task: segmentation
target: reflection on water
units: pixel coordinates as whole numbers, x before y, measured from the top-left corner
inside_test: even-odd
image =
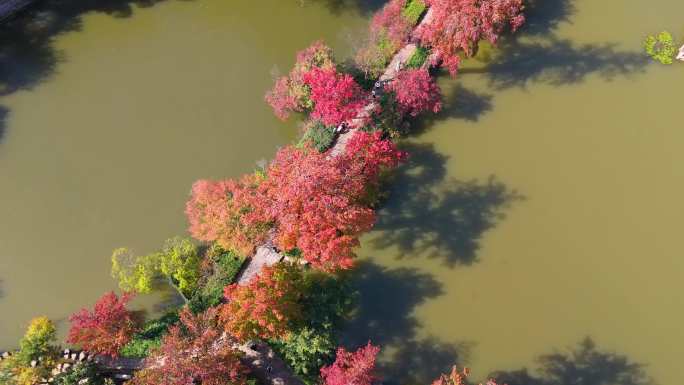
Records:
[[[315,4],[323,4],[327,9],[336,14],[339,14],[351,8],[359,10],[363,14],[367,16],[373,13],[382,7],[382,5],[387,1],[383,0],[298,0],[302,5]]]
[[[370,336],[373,344],[382,346],[383,352],[380,367],[385,377],[383,383],[389,384],[428,383],[443,369],[462,359],[467,353],[469,344],[465,343],[454,344],[442,342],[435,338],[426,338],[419,336],[419,329],[423,326],[414,315],[415,309],[422,304],[444,294],[441,284],[430,275],[411,268],[386,268],[371,262],[363,262],[357,267],[353,277],[354,286],[358,289],[360,295],[357,308],[342,338],[344,345],[356,347],[365,344]]]
[[[510,385],[568,385],[572,384],[581,385],[650,385],[654,383],[645,370],[645,365],[631,361],[627,356],[611,352],[600,350],[591,338],[587,338],[579,343],[577,347],[565,352],[557,352],[540,356],[537,360],[539,368],[531,372],[526,368],[513,371],[497,372],[493,374],[499,380]]]
[[[0,143],[2,143],[3,137],[5,133],[6,127],[6,121],[9,113],[8,109],[2,106],[0,106]]]
[[[572,22],[572,18],[575,14],[577,10],[574,0],[529,0],[525,2],[526,6],[525,12],[526,18],[524,29],[524,34],[533,36],[542,35],[546,35],[557,30],[562,23],[567,23]]]
[[[442,258],[445,266],[452,267],[458,264],[470,264],[476,261],[480,239],[485,232],[496,225],[498,221],[505,218],[504,211],[511,203],[523,199],[522,195],[512,190],[492,176],[488,177],[486,181],[470,180],[465,181],[447,178],[445,165],[447,157],[436,152],[433,144],[419,143],[406,143],[402,149],[410,154],[410,160],[400,168],[395,182],[397,187],[390,201],[383,208],[383,212],[374,230],[373,247],[384,249],[390,246],[398,249],[397,257],[415,257]],[[439,191],[434,191],[435,187],[439,187]]]
[[[546,84],[554,86],[560,86],[582,82],[590,75],[596,74],[608,80],[638,72],[644,72],[646,65],[651,63],[647,57],[640,52],[628,51],[622,51],[613,44],[609,43],[577,45],[567,39],[560,39],[552,35],[532,42],[513,40],[501,44],[501,50],[493,61],[484,70],[464,70],[462,74],[482,72],[489,78],[490,86],[497,91],[512,87],[523,87],[533,84]]]
[[[88,13],[101,13],[120,18],[126,18],[132,16],[135,8],[149,7],[166,0],[111,0],[101,1],[63,0],[44,0],[38,7],[34,7],[29,11],[0,25],[0,95],[6,95],[24,89],[31,89],[54,73],[58,64],[66,58],[54,45],[52,40],[60,34],[72,31],[79,31],[83,29],[83,21],[82,16]]]
[[[412,339],[420,325],[413,315],[415,308],[430,299],[435,298],[443,294],[442,285],[434,279],[431,275],[407,268],[385,268],[371,262],[359,263],[353,278],[354,285],[358,288],[360,295],[358,307],[348,328],[350,332],[344,337],[352,345],[364,343],[371,335],[374,343],[386,346],[401,345],[404,341]]]

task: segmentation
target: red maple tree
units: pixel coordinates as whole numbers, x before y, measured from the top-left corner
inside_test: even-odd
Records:
[[[132,312],[126,309],[126,304],[133,298],[133,294],[125,293],[119,298],[113,291],[103,295],[96,303],[92,312],[87,309],[83,309],[69,317],[71,325],[68,335],[67,342],[79,345],[85,350],[95,353],[108,355],[114,357],[118,356],[119,350],[130,341],[137,328],[137,323]]]
[[[295,92],[295,86],[290,78],[286,76],[284,76],[277,79],[276,80],[273,88],[269,91],[267,93],[265,97],[266,102],[272,107],[275,115],[282,120],[286,120],[292,112],[303,112],[300,101]]]
[[[332,50],[321,41],[316,41],[309,47],[297,53],[297,57],[294,67],[288,75],[277,79],[273,89],[267,92],[265,99],[272,108],[277,117],[283,120],[287,119],[292,112],[303,112],[312,108],[313,104],[308,86],[304,83],[303,76],[314,68],[329,69],[334,69],[335,65]]]
[[[247,370],[239,360],[239,355],[232,347],[231,343],[221,332],[218,326],[217,310],[213,307],[198,315],[194,315],[186,306],[180,313],[181,325],[171,326],[162,341],[161,346],[152,352],[145,362],[145,368],[137,373],[131,381],[130,385],[191,385],[195,384],[210,385],[246,385],[246,376]]]
[[[232,180],[215,181],[201,180],[193,183],[190,200],[186,204],[186,214],[190,223],[189,232],[194,238],[205,241],[215,241],[226,250],[233,250],[242,255],[248,255],[252,253],[255,247],[265,239],[269,224],[258,220],[258,216],[252,215],[254,202],[260,202],[257,188],[261,181],[261,177],[255,174],[248,174],[238,181]]]
[[[391,0],[382,7],[373,17],[370,24],[368,41],[357,53],[355,60],[358,67],[368,75],[375,77],[379,76],[384,69],[387,62],[397,50],[398,50],[407,42],[413,27],[411,23],[401,14],[406,4],[406,0]]]
[[[222,247],[235,250],[244,255],[250,255],[258,243],[265,240],[269,228],[273,225],[276,229],[275,243],[282,250],[300,249],[303,257],[315,267],[327,271],[350,268],[353,263],[353,248],[358,245],[358,237],[371,228],[375,220],[374,212],[365,199],[367,191],[375,187],[381,169],[394,167],[404,156],[391,141],[382,139],[380,133],[357,132],[349,141],[346,152],[334,158],[306,146],[302,148],[290,146],[281,149],[266,171],[266,176],[249,175],[238,181],[200,181],[193,184],[192,195],[186,207],[191,233],[196,239],[218,242]]]
[[[457,370],[459,369],[454,365],[450,373],[440,375],[440,377],[433,381],[432,385],[467,385],[466,379],[470,374],[470,370],[464,367],[462,371]],[[489,378],[485,385],[498,385],[495,379]]]
[[[324,124],[330,126],[337,125],[345,121],[350,120],[356,117],[367,103],[368,95],[356,82],[351,75],[338,73],[334,68],[324,69],[316,67],[303,75],[304,83],[310,87],[310,97],[313,103],[313,109],[311,112],[311,117],[321,120]]]
[[[408,20],[401,14],[406,4],[406,0],[390,0],[382,9],[375,13],[370,24],[370,37],[372,41],[377,41],[382,38],[388,39],[395,48],[399,48],[406,43],[412,30],[412,26]]]
[[[394,167],[404,156],[391,141],[381,139],[381,133],[370,134],[363,132],[358,132],[349,140],[345,153],[333,158],[307,147],[301,148],[287,147],[279,151],[267,171],[268,177],[260,187],[268,206],[263,208],[263,221],[272,220],[276,225],[276,245],[283,250],[299,249],[303,257],[316,268],[327,271],[350,268],[353,264],[353,248],[359,244],[358,237],[371,228],[375,220],[375,213],[364,198],[371,187],[376,184],[380,169]]]
[[[302,276],[298,267],[288,263],[279,263],[273,266],[264,267],[258,275],[254,276],[247,285],[232,284],[224,288],[224,293],[227,303],[221,307],[220,319],[225,330],[240,341],[244,341],[257,338],[268,339],[286,337],[289,333],[291,323],[298,318],[301,313],[301,309],[298,301],[301,291]]]
[[[476,54],[479,42],[485,39],[494,45],[503,31],[508,25],[514,31],[524,23],[525,19],[522,13],[523,8],[523,0],[425,0],[432,10],[432,20],[423,27],[418,29],[416,33],[424,45],[428,45],[441,56],[444,65],[453,76],[457,73],[461,59],[458,53],[462,52],[467,58]]]
[[[370,342],[364,347],[360,348],[354,352],[348,352],[343,347],[339,347],[336,354],[336,360],[332,365],[321,368],[321,375],[325,385],[371,385],[373,381],[377,379],[375,372],[376,357],[381,348],[371,345]]]
[[[380,171],[391,169],[395,167],[408,156],[406,153],[399,150],[391,140],[383,138],[383,133],[379,131],[371,133],[362,131],[358,131],[348,140],[344,153],[335,158],[336,167],[342,170],[347,179],[347,183],[355,185],[355,189],[360,193],[355,196],[363,196],[362,191],[376,187],[379,182]]]
[[[426,69],[421,68],[419,69],[408,69],[400,71],[397,75],[395,79],[386,86],[386,89],[393,92],[401,114],[414,117],[425,111],[430,111],[436,113],[441,110],[441,97],[439,88]]]

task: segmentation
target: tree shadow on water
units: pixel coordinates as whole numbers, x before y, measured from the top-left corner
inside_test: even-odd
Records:
[[[0,24],[0,96],[6,96],[20,90],[32,89],[55,73],[57,65],[66,59],[53,45],[53,40],[58,35],[66,32],[82,30],[82,15],[91,12],[105,13],[114,17],[128,17],[132,15],[134,6],[149,7],[164,0],[41,0]]]
[[[442,259],[445,266],[469,265],[477,261],[477,253],[482,235],[505,217],[504,211],[513,203],[525,198],[492,176],[485,181],[471,180],[445,180],[446,176],[445,164],[447,157],[436,152],[433,144],[408,144],[403,147],[410,155],[409,161],[399,169],[390,198],[382,208],[371,239],[373,246],[377,248],[398,248],[398,258],[435,258]]]
[[[528,42],[513,39],[501,44],[499,54],[483,69],[464,69],[460,74],[477,73],[484,74],[493,88],[499,90],[515,87],[525,87],[531,84],[545,84],[555,86],[575,84],[582,82],[590,75],[597,75],[605,80],[612,80],[619,76],[628,76],[635,73],[642,73],[650,62],[647,57],[640,52],[619,51],[614,43],[577,45],[566,39],[559,39],[555,37],[548,37],[542,41]]]
[[[407,135],[411,137],[416,137],[429,130],[436,122],[452,119],[457,119],[474,123],[478,122],[482,116],[489,112],[493,109],[493,95],[486,93],[481,93],[467,88],[459,83],[446,92],[442,90],[442,108],[437,114],[426,114],[411,122],[411,128]]]
[[[3,141],[6,129],[8,114],[9,116],[9,110],[5,107],[1,105],[0,106],[0,144]]]
[[[156,296],[156,300],[152,308],[153,311],[163,313],[180,308],[186,304],[180,294],[172,286],[167,279],[159,277],[153,283],[153,291]]]
[[[498,90],[513,87],[524,87],[531,83],[539,83],[557,86],[579,83],[592,74],[596,74],[605,79],[610,80],[618,76],[627,76],[633,73],[643,72],[645,68],[650,62],[642,52],[627,51],[618,49],[617,44],[609,42],[603,43],[576,44],[567,39],[558,37],[556,32],[561,23],[572,23],[572,17],[577,11],[574,0],[528,0],[525,7],[526,23],[517,34],[505,37],[500,43],[495,57],[485,69],[464,69],[460,74],[475,73],[484,73],[493,87]]]
[[[654,381],[647,375],[644,365],[630,360],[627,356],[598,349],[592,338],[586,338],[575,348],[566,352],[557,352],[538,357],[539,369],[531,372],[526,368],[513,371],[502,371],[493,373],[492,377],[496,378],[498,382],[510,385],[654,385]]]
[[[132,15],[134,6],[143,7],[149,7],[166,0],[106,0],[100,1],[78,0],[43,0],[31,6],[13,18],[0,25],[0,95],[6,95],[20,89],[31,88],[55,72],[56,65],[65,58],[52,46],[54,37],[65,32],[82,30],[82,15],[91,12],[103,13],[116,17],[128,17]]]
[[[416,307],[428,300],[438,297],[443,294],[442,285],[430,275],[410,268],[387,268],[371,262],[360,262],[352,279],[353,287],[360,293],[357,305],[352,319],[346,327],[345,341],[352,344],[364,344],[370,337],[374,343],[384,346],[400,343],[406,338],[414,335],[419,324],[412,314]]]
[[[557,29],[561,23],[571,23],[571,18],[576,12],[576,7],[573,0],[525,0],[525,11],[526,21],[524,27],[524,33],[534,35],[545,35]]]
[[[459,84],[451,91],[450,95],[444,97],[445,103],[444,107],[435,117],[436,119],[451,118],[455,118],[462,119],[466,121],[477,122],[482,115],[492,110],[492,102],[493,96],[490,94],[479,93],[466,88]]]
[[[537,84],[556,86],[563,86],[582,83],[590,76],[595,75],[605,80],[612,80],[620,76],[628,76],[639,73],[643,73],[651,61],[641,52],[628,51],[619,49],[618,44],[610,42],[600,43],[577,44],[568,39],[558,37],[556,33],[559,26],[564,23],[572,23],[572,17],[576,11],[574,0],[531,0],[525,3],[526,24],[515,34],[502,37],[490,58],[484,52],[479,58],[487,65],[470,68],[465,65],[459,70],[459,76],[467,76],[473,74],[481,75],[492,91],[500,91],[516,87],[523,88]],[[444,96],[444,109],[438,114],[421,119],[414,124],[415,133],[421,133],[433,126],[435,122],[448,119],[461,119],[475,123],[485,114],[493,110],[493,96],[488,93],[481,93],[470,90],[459,84]]]
[[[445,373],[454,365],[464,366],[473,347],[472,343],[465,342],[454,344],[441,342],[432,336],[421,340],[412,339],[404,341],[402,345],[391,354],[389,358],[379,363],[378,367],[383,376],[383,384],[391,385],[412,384],[431,384],[441,373]]]
[[[388,0],[297,0],[303,7],[310,3],[318,3],[323,4],[332,14],[337,14],[350,9],[355,9],[364,15],[369,15],[381,8]]]
[[[344,344],[352,349],[364,344],[370,339],[373,344],[381,346],[383,352],[379,361],[379,368],[385,384],[402,383],[410,383],[409,379],[416,383],[428,383],[434,378],[434,374],[447,369],[466,354],[469,345],[444,343],[430,337],[418,339],[417,333],[421,325],[414,315],[416,308],[425,302],[443,294],[442,285],[430,275],[410,268],[387,268],[368,261],[359,263],[352,278],[354,287],[360,294],[355,312],[344,329],[342,340]]]

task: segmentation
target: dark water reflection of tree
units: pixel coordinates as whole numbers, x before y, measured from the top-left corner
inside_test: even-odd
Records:
[[[294,1],[298,1],[302,6],[306,6],[310,4],[323,4],[328,10],[334,14],[338,14],[344,11],[347,11],[351,9],[359,11],[363,15],[367,16],[370,15],[382,7],[386,2],[386,0],[291,0]]]
[[[625,355],[600,349],[591,338],[587,338],[571,349],[543,355],[537,358],[538,367],[535,371],[524,368],[512,371],[501,371],[491,374],[498,380],[509,385],[655,385],[654,380],[647,375],[645,365],[633,361]]]
[[[65,60],[64,55],[52,45],[54,37],[70,31],[78,31],[82,29],[82,16],[89,12],[102,13],[119,18],[126,18],[132,16],[135,7],[151,7],[168,0],[39,0],[10,19],[0,23],[0,97],[8,95],[20,90],[30,89],[40,84],[54,74],[59,63]],[[333,14],[343,10],[356,9],[365,17],[382,6],[385,0],[280,0],[304,4],[311,3],[323,3]],[[6,127],[7,108],[0,105],[0,142]]]
[[[424,327],[414,315],[419,306],[444,294],[442,285],[429,274],[412,268],[388,268],[366,261],[359,264],[352,277],[359,294],[358,305],[342,336],[342,345],[353,348],[363,345],[369,341],[382,347],[383,353],[379,362],[379,371],[385,385],[404,384],[429,384],[441,373],[447,372],[452,365],[466,366],[473,363],[469,355],[476,345],[473,341],[444,342],[434,337],[420,337],[420,331]],[[550,349],[551,353],[540,355],[532,366],[514,370],[497,370],[491,373],[476,373],[477,378],[495,377],[501,384],[516,385],[657,385],[648,375],[644,365],[634,361],[625,355],[600,348],[591,338],[586,338],[573,347],[566,349]],[[458,318],[469,316],[458,309],[443,309],[443,316],[453,318],[454,327],[458,327]],[[481,359],[486,364],[486,353],[481,353]]]
[[[116,17],[124,18],[132,15],[134,6],[149,7],[166,0],[42,0],[36,2],[10,19],[0,23],[0,98],[21,90],[31,89],[47,79],[55,73],[57,65],[64,60],[63,55],[52,44],[54,37],[65,32],[81,30],[82,26],[81,16],[90,12],[104,13]],[[0,142],[6,127],[6,118],[8,111],[5,106],[0,106]]]
[[[444,266],[451,267],[472,264],[478,260],[477,254],[482,236],[504,218],[506,209],[516,202],[523,200],[523,196],[492,176],[485,180],[467,180],[449,179],[446,174],[446,162],[448,157],[437,152],[432,144],[409,143],[402,146],[410,154],[410,158],[399,170],[388,200],[383,205],[371,237],[371,245],[376,249],[388,249],[397,250],[396,258],[429,258],[442,260]]]
[[[443,343],[433,338],[420,339],[418,335],[421,325],[414,315],[416,308],[427,301],[443,294],[442,284],[437,281],[429,274],[409,268],[386,268],[371,262],[361,262],[352,276],[353,285],[359,292],[358,305],[342,336],[342,344],[353,348],[370,342],[382,347],[383,351],[380,367],[386,384],[401,383],[423,383],[466,355],[469,346],[464,343],[453,344]]]

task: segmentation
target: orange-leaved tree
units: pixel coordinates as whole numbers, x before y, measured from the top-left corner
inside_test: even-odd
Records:
[[[259,338],[265,339],[284,338],[289,334],[292,324],[301,316],[302,310],[299,302],[303,282],[301,270],[293,264],[281,262],[273,266],[267,266],[246,285],[233,284],[226,287],[224,292],[227,303],[221,306],[220,318],[226,332],[241,341]]]
[[[263,177],[257,173],[245,175],[239,180],[226,180],[218,181],[200,180],[193,184],[190,198],[186,205],[186,214],[190,224],[189,231],[194,238],[205,241],[214,241],[227,250],[232,250],[241,255],[248,255],[253,252],[254,248],[265,239],[270,224],[254,216],[255,204],[261,205],[262,201],[258,194],[257,188],[262,181]]]

